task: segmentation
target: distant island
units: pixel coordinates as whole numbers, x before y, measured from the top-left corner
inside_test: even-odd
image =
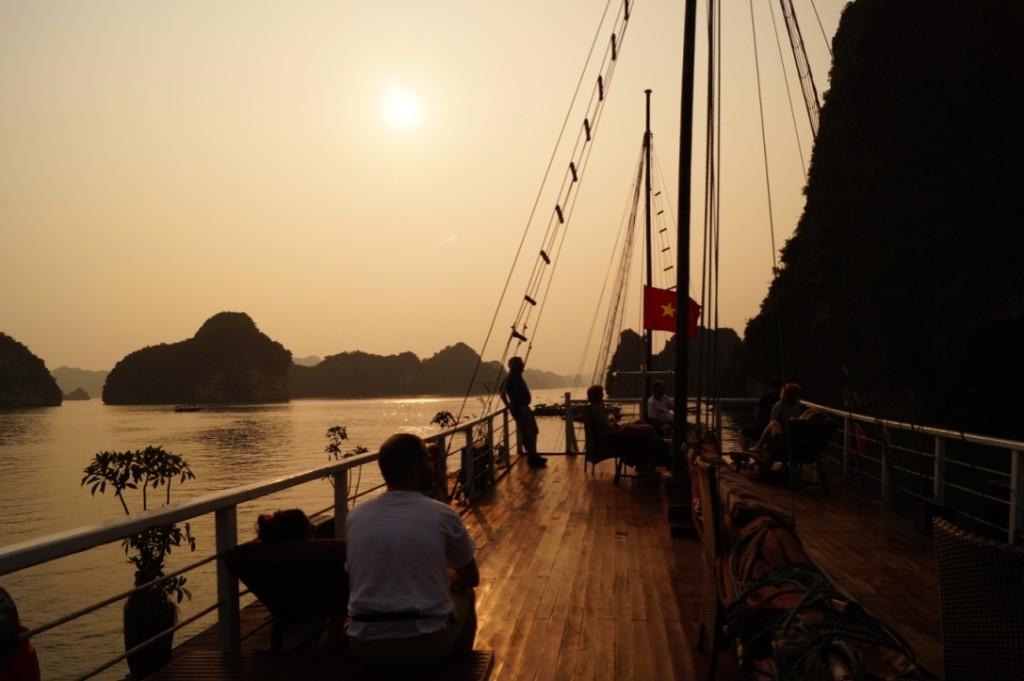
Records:
[[[88,395],[87,399],[93,396],[100,396],[109,371],[99,371],[85,370],[62,366],[50,372],[65,395],[65,399],[74,399],[67,396],[80,390]]]
[[[358,351],[320,357],[293,358],[290,351],[261,332],[246,313],[222,312],[208,319],[191,339],[143,348],[127,355],[110,371],[89,371],[61,366],[49,376],[39,376],[40,385],[54,380],[65,400],[82,400],[101,394],[105,404],[212,404],[285,401],[295,398],[353,398],[416,395],[461,395],[486,393],[494,389],[505,374],[498,362],[481,362],[479,354],[462,342],[449,346],[424,360],[409,352],[385,356]],[[532,389],[565,387],[573,383],[572,377],[530,368],[525,374]],[[46,365],[20,345],[45,370]]]
[[[59,406],[62,402],[62,392],[54,379],[46,369],[45,363],[22,344],[4,333],[0,333],[0,407],[24,407]]]

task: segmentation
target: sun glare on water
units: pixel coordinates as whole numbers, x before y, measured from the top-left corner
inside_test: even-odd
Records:
[[[409,130],[416,127],[420,121],[423,113],[421,103],[415,95],[399,85],[392,84],[388,88],[383,101],[383,112],[384,118],[391,127],[400,130]]]

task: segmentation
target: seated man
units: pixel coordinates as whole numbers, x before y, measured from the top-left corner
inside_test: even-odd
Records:
[[[351,620],[348,633],[351,648],[357,659],[370,665],[410,668],[426,667],[450,656],[470,654],[473,648],[476,620],[473,588],[479,584],[479,572],[474,556],[474,544],[456,510],[421,493],[429,486],[430,465],[426,445],[417,435],[399,434],[391,436],[380,448],[378,461],[387,489],[381,496],[354,506],[347,517],[347,567],[350,585],[349,612]]]
[[[656,379],[652,384],[652,394],[647,403],[647,413],[648,421],[659,433],[661,437],[671,438],[674,423],[673,402],[671,398],[666,395],[664,382]]]

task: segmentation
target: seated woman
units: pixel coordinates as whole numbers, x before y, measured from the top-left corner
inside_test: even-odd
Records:
[[[798,418],[806,411],[806,407],[801,401],[801,387],[795,383],[789,383],[784,385],[780,393],[780,398],[772,407],[768,424],[764,429],[753,449],[756,454],[768,454],[773,450],[784,433],[790,420]],[[767,457],[757,457],[762,459]]]
[[[783,398],[772,408],[772,418],[753,451],[759,462],[771,466],[782,461],[784,447],[784,437],[791,422],[799,420],[830,420],[827,414],[804,405],[800,400],[801,391],[799,385],[792,383],[784,386],[782,393]]]
[[[294,541],[315,538],[315,527],[304,512],[299,509],[276,510],[273,514],[262,514],[256,519],[257,541],[266,542]]]

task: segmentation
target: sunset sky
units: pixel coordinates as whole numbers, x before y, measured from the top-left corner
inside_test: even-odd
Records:
[[[598,71],[583,69],[591,42],[608,43],[611,24],[601,0],[375,2],[231,0],[132,1],[0,0],[0,328],[54,368],[108,369],[134,349],[190,338],[208,317],[222,311],[246,312],[262,331],[299,357],[359,350],[383,355],[412,351],[423,359],[460,340],[491,359],[500,357],[542,238],[527,228],[535,201],[541,231],[554,210],[552,194],[538,194],[564,119],[570,140],[581,130],[583,113],[567,111],[578,80],[586,101]],[[741,333],[763,299],[775,257],[802,212],[803,168],[810,153],[809,126],[777,2],[727,3],[723,18],[722,182],[719,323]],[[676,216],[683,0],[636,0],[577,200],[530,355],[530,367],[568,373],[579,365],[630,195],[644,129],[644,89],[653,90],[652,130],[670,216]],[[794,0],[819,92],[827,90],[829,57],[821,30],[832,39],[844,2]],[[755,67],[762,74],[774,222],[769,222]],[[699,295],[702,218],[694,220],[691,290]],[[639,324],[639,282],[631,294],[626,326]],[[698,64],[697,118],[703,121],[703,49]],[[557,188],[569,162],[556,157],[549,181]],[[697,171],[703,169],[703,124],[694,136]],[[703,173],[695,173],[694,210],[702,208]],[[756,19],[759,65],[753,63],[751,11]],[[789,75],[789,96],[780,73],[780,44]],[[697,35],[704,42],[706,20],[701,3]]]

